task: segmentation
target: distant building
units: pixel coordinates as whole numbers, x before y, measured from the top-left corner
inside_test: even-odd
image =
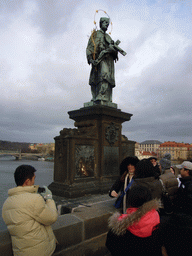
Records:
[[[161,143],[163,143],[157,140],[147,140],[145,141],[144,141],[140,143],[139,144],[139,149],[140,151],[153,152],[157,153],[157,149],[158,150]]]
[[[141,144],[137,143],[135,145],[135,156],[137,156],[139,160],[146,159],[153,156],[157,157],[157,153],[156,153],[152,151],[148,151],[140,150],[140,145]]]
[[[30,144],[29,147],[30,150],[31,148],[31,151],[38,150],[36,148],[36,144]]]
[[[31,151],[36,151],[40,153],[42,153],[46,155],[46,154],[50,154],[53,155],[55,150],[55,143],[39,143],[35,144],[30,144],[29,149],[30,147]]]
[[[159,148],[157,153],[159,159],[163,157],[165,153],[170,153],[171,155],[171,159],[174,160],[187,160],[192,158],[192,144],[186,143],[180,143],[173,141],[169,141],[162,143]]]
[[[189,150],[189,160],[192,160],[192,146]]]

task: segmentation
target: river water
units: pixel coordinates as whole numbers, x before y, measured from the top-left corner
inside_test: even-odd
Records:
[[[2,213],[2,211],[2,207],[4,202],[8,196],[8,190],[16,186],[14,180],[14,173],[16,168],[20,165],[24,164],[31,165],[37,170],[35,174],[36,175],[35,184],[38,185],[42,186],[44,185],[48,186],[53,180],[53,174],[54,164],[53,162],[45,161],[41,161],[23,160],[15,161],[15,158],[10,156],[6,156],[8,157],[0,157],[0,207]],[[5,230],[6,226],[2,218],[2,214],[1,212],[0,217],[0,231]]]

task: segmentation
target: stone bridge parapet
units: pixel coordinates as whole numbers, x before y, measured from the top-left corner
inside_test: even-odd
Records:
[[[91,204],[90,203],[88,207],[83,205],[74,209],[72,213],[59,216],[57,222],[52,225],[55,235],[57,239],[61,246],[61,250],[55,253],[54,252],[54,256],[106,256],[110,254],[105,246],[106,237],[108,230],[108,219],[112,213],[116,211],[113,205],[116,199],[109,198],[106,194],[106,200],[101,202]],[[0,234],[0,255],[12,256],[11,241],[8,231],[2,231]]]

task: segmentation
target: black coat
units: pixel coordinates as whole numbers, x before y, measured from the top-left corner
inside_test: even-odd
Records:
[[[106,245],[109,250],[110,251],[112,256],[139,256],[143,255],[150,256],[162,256],[161,251],[161,245],[159,242],[158,235],[156,231],[154,231],[152,236],[144,238],[138,237],[134,235],[130,232],[127,230],[125,235],[119,236],[116,235],[110,230],[107,235]]]
[[[166,249],[168,256],[177,256],[175,255],[191,256],[192,254],[192,217],[189,215],[182,213],[173,213],[167,220],[167,221],[162,224],[159,225],[158,233],[159,241]]]
[[[113,190],[117,193],[124,191],[124,183],[125,185],[124,181],[121,180],[121,176],[119,177],[118,178],[112,186],[110,190],[109,191],[109,196],[112,197],[111,194],[111,193]],[[129,183],[129,176],[127,180],[127,186]],[[128,195],[129,189],[126,193],[126,195]],[[123,201],[122,199],[122,203],[121,207],[123,207]],[[126,202],[128,197],[129,196],[126,196]],[[126,205],[128,205],[127,202]]]
[[[155,167],[154,165],[154,170],[156,175],[154,176],[157,177],[161,175],[161,174],[158,163]]]
[[[131,218],[128,214],[126,218],[119,221],[120,213],[115,213],[110,217],[109,222],[109,226],[110,230],[107,235],[106,245],[110,252],[112,256],[120,256],[118,255],[125,256],[139,256],[143,255],[152,256],[158,256],[162,255],[161,252],[161,245],[159,237],[158,229],[156,229],[155,226],[151,236],[141,237],[137,236],[130,232],[127,228],[133,224],[139,221],[140,222],[142,218],[145,214],[149,212],[153,209],[157,209],[159,204],[157,200],[153,200],[148,202],[143,205],[135,212],[131,214]],[[147,225],[146,229],[153,227],[149,225],[153,225],[154,225],[154,221],[150,224],[147,219]],[[145,225],[145,222],[139,225]]]
[[[145,178],[137,178],[135,179],[134,177],[134,181],[133,186],[142,186],[147,187],[150,191],[152,195],[152,199],[158,198],[156,199],[161,199],[162,195],[162,185],[161,183],[157,178],[153,177],[147,177]]]
[[[117,194],[119,191],[123,191],[124,189],[124,183],[125,182],[121,181],[121,177],[122,176],[118,177],[114,184],[112,186],[110,190],[109,191],[109,196],[112,197],[111,194],[111,193],[113,190],[116,191]]]
[[[188,214],[192,216],[192,177],[190,176],[184,178],[180,178],[181,183],[176,195],[176,199],[174,201],[174,208],[175,212],[178,212]]]

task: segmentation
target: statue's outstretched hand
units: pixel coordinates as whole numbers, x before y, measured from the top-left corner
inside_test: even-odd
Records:
[[[117,57],[115,59],[115,64],[118,60],[118,54]]]

